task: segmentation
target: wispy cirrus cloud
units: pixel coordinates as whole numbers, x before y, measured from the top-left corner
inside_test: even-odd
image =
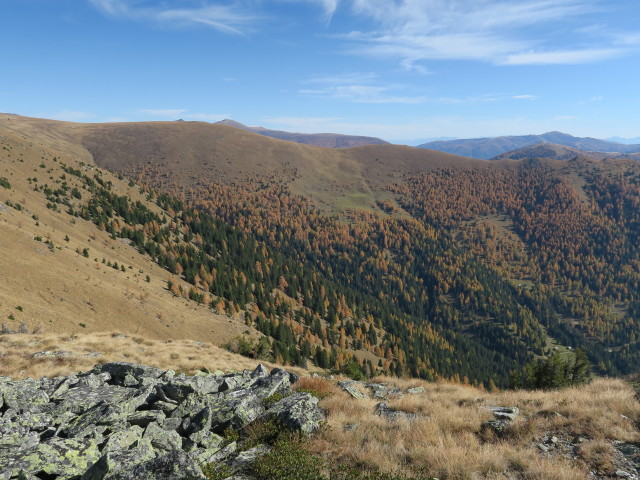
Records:
[[[343,39],[346,52],[397,59],[403,69],[423,74],[431,73],[423,62],[431,60],[471,60],[503,65],[542,65],[592,63],[640,51],[640,33],[601,23],[594,17],[604,9],[602,0],[258,0],[228,0],[224,3],[213,0],[86,0],[104,13],[112,16],[176,27],[205,26],[224,33],[241,35],[258,31],[260,24],[278,19],[269,11],[269,3],[305,3],[318,6],[326,23],[339,14],[357,19],[360,29],[334,34],[334,38]],[[608,4],[605,9],[616,9]]]
[[[245,6],[240,2],[232,3],[225,5],[216,4],[205,1],[193,2],[189,1],[175,2],[153,2],[145,0],[88,0],[91,4],[106,14],[116,17],[120,17],[138,21],[149,21],[165,25],[178,27],[198,25],[209,27],[225,33],[234,34],[245,34],[261,17],[255,11]]]
[[[351,73],[342,75],[320,76],[309,79],[306,83],[311,84],[311,88],[298,89],[299,94],[305,96],[324,97],[344,100],[355,103],[386,104],[394,103],[409,104],[420,104],[426,101],[428,97],[403,95],[397,93],[401,88],[397,86],[384,86],[376,84],[377,75],[373,73]]]
[[[639,37],[636,33],[618,34],[616,39],[598,32],[602,27],[590,28],[584,25],[580,33],[579,22],[588,22],[589,15],[598,12],[598,0],[355,0],[351,0],[352,12],[373,22],[374,28],[368,31],[358,30],[341,36],[350,45],[349,52],[381,57],[397,58],[406,70],[419,70],[425,68],[420,62],[431,60],[472,60],[504,65],[572,64],[595,62],[629,53],[631,46],[637,46]],[[561,37],[560,23],[575,25],[575,38]]]
[[[614,48],[607,48],[605,49],[584,49],[568,50],[546,51],[533,51],[517,53],[508,55],[501,63],[505,65],[526,65],[577,64],[590,63],[617,57],[621,56],[625,54],[625,50]]]
[[[212,28],[224,33],[241,35],[255,31],[259,23],[267,21],[270,17],[261,10],[259,4],[245,0],[230,0],[224,4],[211,0],[171,0],[160,2],[149,0],[87,0],[101,11],[111,16],[125,18],[138,21],[149,21],[169,26],[180,27],[185,27],[198,25]],[[311,3],[319,6],[323,13],[323,19],[328,23],[334,15],[341,0],[269,0],[274,1],[297,3]]]
[[[393,85],[381,84],[377,74],[369,72],[369,73],[356,72],[336,75],[321,75],[308,79],[305,83],[309,87],[298,90],[298,94],[305,96],[322,97],[343,100],[355,103],[388,104],[394,103],[403,104],[419,104],[428,103],[451,104],[465,104],[485,102],[495,102],[515,100],[536,100],[539,96],[530,94],[519,94],[495,93],[476,96],[459,98],[453,97],[430,97],[422,95],[406,95],[407,87],[402,85]]]

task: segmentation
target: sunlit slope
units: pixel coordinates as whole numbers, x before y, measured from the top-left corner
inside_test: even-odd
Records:
[[[77,207],[85,203],[90,195],[76,176],[67,174],[62,168],[72,168],[91,178],[97,175],[105,182],[112,182],[114,192],[146,203],[139,188],[86,162],[91,157],[67,138],[54,121],[55,128],[49,129],[47,123],[41,123],[31,132],[28,123],[22,123],[20,133],[7,128],[4,120],[0,128],[0,178],[6,179],[0,187],[0,322],[5,330],[15,331],[40,329],[46,332],[90,332],[116,329],[158,339],[179,338],[202,339],[220,343],[236,336],[247,329],[240,320],[214,314],[211,310],[171,294],[166,288],[170,274],[123,241],[114,239],[107,233],[88,221],[70,215],[56,204],[56,210],[47,207],[46,190],[54,191],[63,187],[68,190],[72,206]],[[153,203],[147,203],[150,208],[158,209]]]

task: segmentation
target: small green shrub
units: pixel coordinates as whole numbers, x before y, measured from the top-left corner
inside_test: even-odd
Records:
[[[284,398],[285,398],[291,395],[289,394],[284,394],[276,392],[270,396],[262,400],[262,403],[265,409],[268,409],[276,403]]]
[[[9,189],[11,188],[11,184],[10,183],[6,177],[0,177],[0,186],[4,187],[5,189]]]
[[[243,449],[249,449],[261,444],[273,444],[280,440],[284,440],[291,439],[292,433],[288,432],[279,422],[272,420],[260,420],[252,423],[246,427],[244,431],[245,437],[242,443]]]
[[[249,358],[260,359],[268,359],[271,351],[271,345],[266,337],[263,337],[258,340],[238,336],[232,341],[222,346],[233,353],[237,353]]]
[[[584,384],[589,382],[591,378],[591,367],[587,355],[582,349],[578,348],[571,354],[563,357],[559,353],[555,353],[546,359],[535,360],[526,365],[522,370],[514,373],[511,377],[511,388],[534,389],[547,389],[562,388],[574,385]]]
[[[208,480],[222,480],[229,477],[233,475],[233,471],[225,464],[214,463],[210,463],[201,467],[203,473]]]
[[[235,430],[230,427],[224,430],[223,435],[223,436],[229,443],[240,440],[240,435],[238,431]]]
[[[320,458],[305,449],[303,442],[299,441],[279,440],[271,451],[267,454],[259,458],[251,467],[251,473],[262,480],[327,480],[327,477],[322,474],[323,464]]]

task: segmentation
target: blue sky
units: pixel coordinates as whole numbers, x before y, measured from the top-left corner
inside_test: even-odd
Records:
[[[300,132],[333,132],[377,136],[397,143],[444,136],[463,138],[534,133],[558,130],[579,136],[610,137],[640,137],[640,1],[631,0],[110,0],[0,0],[1,43],[0,112],[84,122],[167,120],[177,119],[211,121],[231,118],[246,124]]]

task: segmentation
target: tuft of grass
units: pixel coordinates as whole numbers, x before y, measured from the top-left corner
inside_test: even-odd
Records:
[[[312,377],[306,376],[300,378],[292,388],[296,391],[309,393],[317,398],[322,399],[329,397],[341,391],[334,383],[324,378],[316,376]]]
[[[281,393],[276,392],[270,396],[262,400],[263,408],[268,409],[276,403],[286,397],[289,396]]]
[[[306,449],[302,440],[294,440],[282,439],[277,442],[271,452],[261,457],[250,468],[252,474],[263,480],[323,480],[327,478],[322,474],[323,464],[321,459]]]
[[[214,463],[209,463],[201,467],[202,472],[208,480],[223,480],[233,475],[233,471],[226,464]]]

